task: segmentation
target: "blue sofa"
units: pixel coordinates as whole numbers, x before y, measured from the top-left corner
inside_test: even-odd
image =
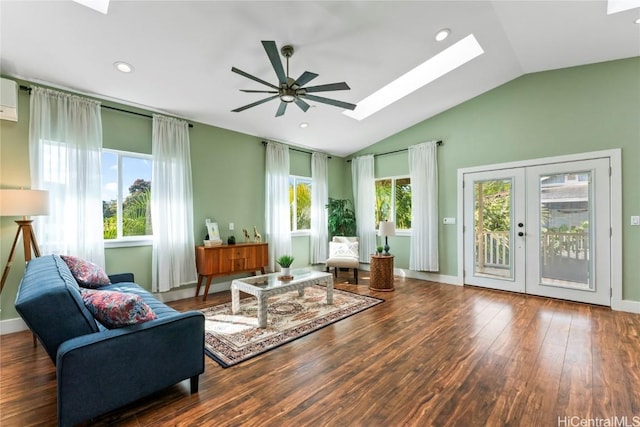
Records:
[[[133,274],[110,276],[112,283],[100,289],[139,294],[158,317],[148,322],[115,329],[106,329],[97,321],[83,303],[79,286],[64,261],[56,254],[33,259],[28,264],[16,298],[16,309],[25,322],[38,339],[56,366],[58,425],[71,426],[105,413],[189,378],[192,393],[198,392],[198,375],[204,372],[204,316],[199,312],[178,312],[159,301],[151,294],[133,282]]]

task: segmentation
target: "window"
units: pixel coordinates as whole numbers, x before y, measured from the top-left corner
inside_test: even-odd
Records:
[[[397,230],[411,230],[411,183],[409,177],[399,177],[395,178],[384,178],[375,181],[376,199],[376,230],[380,221],[391,220],[395,221]]]
[[[104,223],[103,234],[105,240],[131,240],[137,237],[152,235],[152,231],[150,209],[152,156],[142,154],[102,149],[102,189],[103,219]]]
[[[290,216],[291,224],[291,231],[310,230],[311,226],[311,191],[312,179],[307,177],[292,176],[289,179]]]

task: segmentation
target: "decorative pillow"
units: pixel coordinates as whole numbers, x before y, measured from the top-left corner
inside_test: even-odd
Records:
[[[340,243],[349,243],[350,241],[348,237],[340,236],[334,236],[333,238],[333,242]]]
[[[109,278],[105,272],[97,265],[93,263],[73,256],[61,255],[61,257],[65,262],[69,268],[72,274],[80,286],[82,287],[95,289],[111,283]]]
[[[330,242],[330,257],[359,257],[358,242],[340,243]]]
[[[82,289],[81,292],[83,301],[89,310],[99,322],[109,329],[117,328],[134,324],[142,323],[158,318],[152,310],[143,300],[140,296],[132,293],[124,293],[115,291],[86,289]]]

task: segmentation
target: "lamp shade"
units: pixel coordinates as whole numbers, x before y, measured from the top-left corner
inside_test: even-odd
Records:
[[[49,215],[49,192],[42,190],[34,190],[0,189],[0,216],[24,216]]]
[[[395,222],[391,221],[381,221],[379,224],[379,228],[378,235],[387,237],[388,236],[395,236],[396,234]]]

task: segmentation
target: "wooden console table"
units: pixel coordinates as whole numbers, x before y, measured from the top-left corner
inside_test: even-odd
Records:
[[[196,267],[198,275],[198,279],[195,297],[199,295],[202,279],[206,277],[206,283],[203,296],[203,301],[206,301],[212,279],[215,277],[249,272],[255,275],[256,271],[260,270],[261,274],[265,274],[265,268],[268,263],[268,243],[240,243],[233,245],[222,245],[209,247],[201,246],[196,246]]]
[[[369,289],[376,291],[394,291],[394,256],[390,255],[389,256],[379,255],[371,255],[370,264],[370,282]]]

